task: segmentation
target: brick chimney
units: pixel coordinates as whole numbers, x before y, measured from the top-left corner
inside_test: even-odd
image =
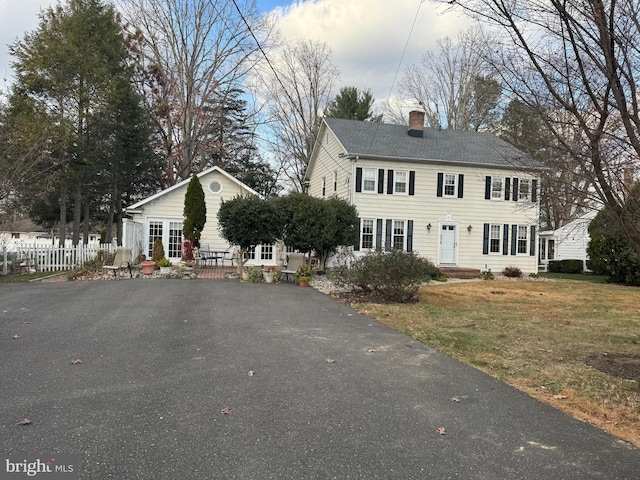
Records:
[[[409,118],[408,135],[412,137],[423,137],[424,133],[424,123],[425,113],[421,111],[410,111],[409,114]]]

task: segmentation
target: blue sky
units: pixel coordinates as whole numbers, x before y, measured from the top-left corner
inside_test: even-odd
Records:
[[[454,34],[472,24],[466,19],[444,11],[433,2],[418,0],[256,0],[258,8],[265,13],[275,10],[280,31],[286,43],[302,38],[325,42],[332,50],[334,63],[342,73],[336,91],[343,86],[355,86],[361,89],[371,88],[378,105],[390,96],[398,83],[393,81],[397,70],[401,73],[408,65],[418,62],[423,53],[433,48],[437,39]],[[7,86],[3,79],[11,76],[7,45],[37,27],[39,10],[55,3],[55,0],[0,0],[0,90]],[[401,64],[400,60],[405,44],[409,45]],[[416,21],[413,33],[409,35],[414,20]]]

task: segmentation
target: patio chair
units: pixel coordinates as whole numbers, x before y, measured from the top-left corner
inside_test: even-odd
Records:
[[[279,273],[284,276],[285,281],[295,281],[296,272],[300,266],[304,261],[304,253],[289,253],[287,260],[287,268],[283,270]]]
[[[121,270],[127,269],[129,272],[130,278],[132,278],[132,271],[130,259],[132,248],[117,247],[116,254],[112,265],[104,265],[103,270],[109,271],[109,270],[113,271],[114,277],[117,277]]]

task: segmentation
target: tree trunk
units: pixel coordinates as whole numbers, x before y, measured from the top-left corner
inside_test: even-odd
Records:
[[[74,197],[74,202],[73,235],[73,245],[75,246],[79,245],[80,227],[82,215],[82,199],[81,182],[78,181],[75,192]]]
[[[60,214],[58,230],[58,236],[59,238],[58,243],[60,247],[64,247],[65,243],[66,235],[66,226],[67,204],[67,190],[63,180],[61,181],[60,196]]]
[[[83,232],[83,245],[88,245],[89,240],[90,228],[90,220],[89,222],[90,214],[90,202],[86,201],[84,205],[83,222],[82,226]]]

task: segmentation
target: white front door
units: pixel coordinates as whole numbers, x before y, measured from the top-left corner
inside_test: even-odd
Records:
[[[456,238],[457,234],[456,229],[456,225],[450,224],[442,224],[440,232],[440,241],[439,264],[456,264],[457,253],[456,251],[457,245]]]

